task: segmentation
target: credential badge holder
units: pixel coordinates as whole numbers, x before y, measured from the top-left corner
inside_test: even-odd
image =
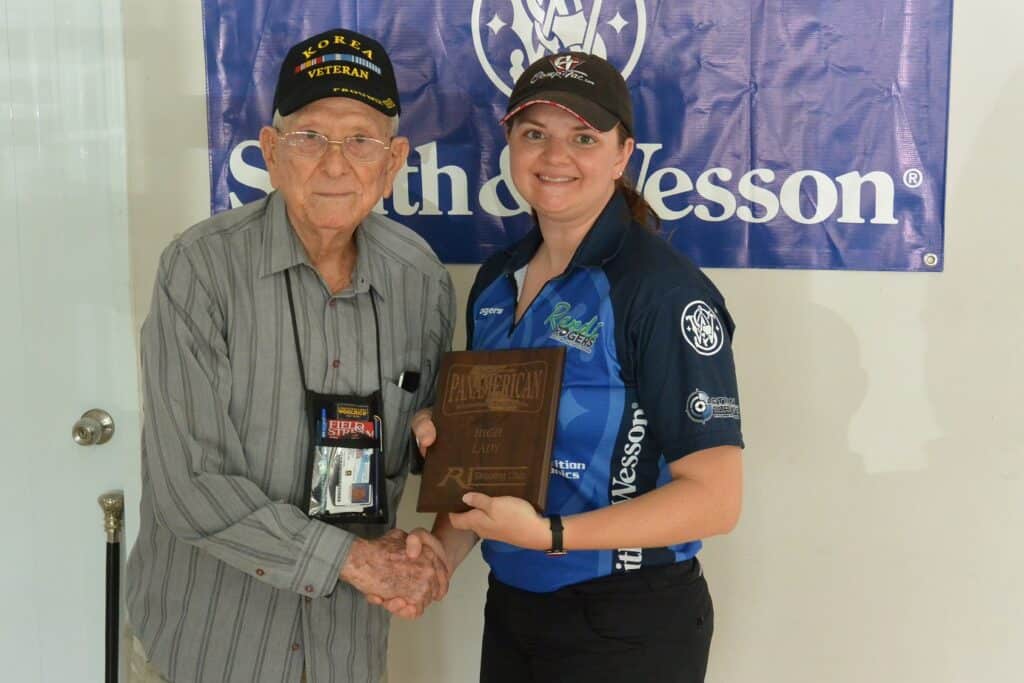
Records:
[[[384,459],[383,424],[379,391],[365,397],[321,394],[306,390],[307,418],[310,424],[310,454],[306,480],[308,507],[306,511],[310,517],[334,524],[341,523],[379,524],[388,522]]]

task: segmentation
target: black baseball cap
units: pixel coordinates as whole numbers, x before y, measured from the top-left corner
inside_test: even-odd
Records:
[[[282,63],[274,97],[274,110],[285,116],[316,100],[328,97],[347,97],[360,101],[390,117],[400,114],[399,95],[391,61],[382,46],[373,39],[350,30],[340,28],[324,32],[306,39],[290,48]]]
[[[587,125],[599,131],[606,132],[621,123],[629,135],[633,136],[633,110],[629,91],[622,76],[616,68],[603,58],[583,52],[565,52],[540,58],[528,67],[517,80],[513,89],[505,116],[500,121],[504,124],[525,108],[538,103],[550,104],[568,111]]]

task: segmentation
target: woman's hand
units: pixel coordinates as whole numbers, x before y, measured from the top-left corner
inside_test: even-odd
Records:
[[[436,441],[437,435],[436,427],[432,420],[432,408],[428,407],[417,411],[410,420],[410,428],[413,433],[420,455],[425,458],[427,453],[427,449]]]
[[[536,512],[532,505],[522,499],[509,496],[491,497],[481,493],[471,492],[464,495],[462,500],[473,509],[464,513],[449,513],[450,524],[457,529],[470,530],[482,538],[504,542],[523,548],[537,550],[546,550],[550,548],[552,539],[548,520]]]

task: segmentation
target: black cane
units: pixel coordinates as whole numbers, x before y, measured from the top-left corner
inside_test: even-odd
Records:
[[[120,582],[120,552],[121,532],[123,524],[123,494],[116,492],[102,494],[98,500],[104,514],[104,526],[106,533],[106,594],[105,657],[105,683],[118,683],[118,657],[120,630],[119,598]]]

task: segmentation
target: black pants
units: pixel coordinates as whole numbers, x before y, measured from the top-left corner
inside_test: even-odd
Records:
[[[713,605],[697,558],[675,565],[645,569],[566,587],[553,593],[539,594],[515,589],[490,576],[485,613],[480,682],[485,683],[589,683],[633,681],[647,683],[700,683],[704,680],[713,628]]]

